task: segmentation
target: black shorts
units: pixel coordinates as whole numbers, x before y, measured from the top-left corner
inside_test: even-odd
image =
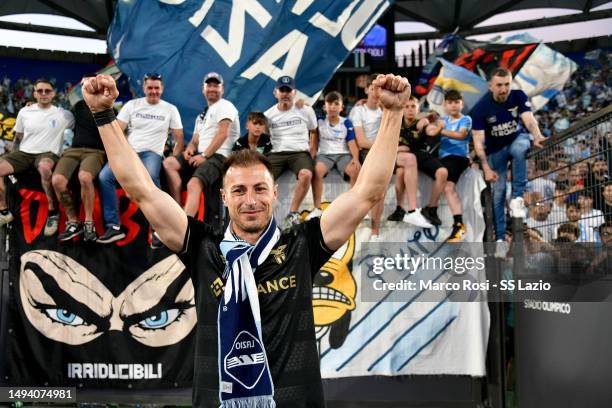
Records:
[[[223,164],[226,158],[220,154],[214,154],[204,161],[205,162],[196,168],[190,165],[188,161],[184,158],[182,154],[175,156],[181,167],[180,173],[181,177],[184,182],[188,181],[192,177],[196,177],[202,181],[205,186],[213,186],[221,178]]]
[[[457,183],[462,173],[468,168],[469,164],[469,158],[465,157],[453,155],[450,155],[440,159],[440,160],[444,166],[448,169],[448,174],[447,181],[450,181],[454,183]]]
[[[440,159],[423,150],[417,150],[412,152],[416,157],[418,170],[422,172],[427,175],[433,179],[435,179],[435,174],[438,169],[445,167]]]

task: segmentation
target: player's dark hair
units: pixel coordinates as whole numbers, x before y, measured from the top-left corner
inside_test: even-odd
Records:
[[[35,88],[39,83],[44,83],[49,85],[54,90],[55,90],[55,86],[53,85],[51,81],[45,78],[40,78],[36,80],[34,84]]]
[[[262,164],[267,168],[270,173],[272,173],[272,166],[270,160],[265,156],[257,151],[249,149],[243,149],[232,153],[225,161],[223,165],[222,172],[223,179],[230,167],[240,167],[244,168],[260,164]]]
[[[330,103],[332,103],[338,101],[343,102],[343,95],[336,91],[331,91],[325,95],[325,102]]]
[[[506,77],[511,75],[510,71],[504,68],[500,67],[494,69],[490,75],[490,79],[491,79],[496,76],[502,77]]]
[[[452,89],[446,91],[444,99],[446,101],[456,101],[463,100],[463,96],[462,95],[459,91]]]
[[[249,113],[247,119],[247,121],[249,121],[255,124],[259,123],[265,125],[267,125],[267,119],[263,112],[254,111]]]

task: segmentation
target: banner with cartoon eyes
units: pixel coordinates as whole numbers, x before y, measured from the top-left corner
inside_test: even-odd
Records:
[[[44,222],[47,216],[47,201],[34,174],[19,175],[17,184],[9,186],[9,196],[15,198],[10,211],[18,215],[12,224],[10,264],[11,300],[8,340],[9,384],[73,386],[88,388],[132,388],[189,387],[192,381],[194,340],[196,320],[194,288],[188,272],[177,256],[164,249],[152,251],[148,244],[150,229],[141,212],[133,211],[132,204],[120,193],[122,223],[128,231],[127,238],[112,245],[85,243],[78,239],[60,244],[56,236],[44,237]],[[99,232],[103,230],[98,202],[94,214]]]

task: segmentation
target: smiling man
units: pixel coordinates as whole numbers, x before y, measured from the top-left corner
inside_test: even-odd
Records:
[[[161,75],[153,73],[145,75],[143,87],[145,97],[128,101],[118,114],[117,122],[124,133],[128,129],[127,141],[144,165],[156,186],[160,186],[159,176],[162,163],[164,147],[168,137],[169,128],[171,129],[176,143],[174,148],[176,153],[183,151],[183,127],[178,109],[173,105],[161,99],[164,89]],[[107,163],[99,173],[100,188],[103,208],[103,216],[106,229],[105,233],[97,239],[98,243],[107,244],[120,240],[125,237],[125,233],[121,230],[118,203],[116,192],[116,180],[114,172]]]
[[[152,224],[167,247],[179,253],[193,280],[196,296],[197,327],[193,397],[193,407],[324,407],[324,402],[312,309],[312,289],[313,277],[334,252],[347,240],[367,213],[383,196],[392,174],[394,162],[385,158],[396,156],[403,107],[410,94],[410,86],[405,78],[388,74],[377,76],[373,87],[384,109],[379,132],[354,186],[335,200],[321,216],[280,232],[272,213],[278,195],[269,160],[258,152],[245,149],[231,155],[224,164],[222,197],[229,210],[231,222],[224,235],[216,234],[211,227],[187,216],[176,202],[153,183],[145,168],[126,141],[110,107],[118,94],[114,81],[106,75],[91,79],[83,86],[83,95],[94,115],[112,168],[121,184]],[[271,290],[259,292],[259,284]]]

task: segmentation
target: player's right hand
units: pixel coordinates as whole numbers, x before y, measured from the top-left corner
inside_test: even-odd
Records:
[[[109,75],[96,75],[98,76],[89,78],[83,82],[82,89],[82,94],[86,103],[92,112],[97,112],[111,109],[115,101],[119,94],[114,79]]]

